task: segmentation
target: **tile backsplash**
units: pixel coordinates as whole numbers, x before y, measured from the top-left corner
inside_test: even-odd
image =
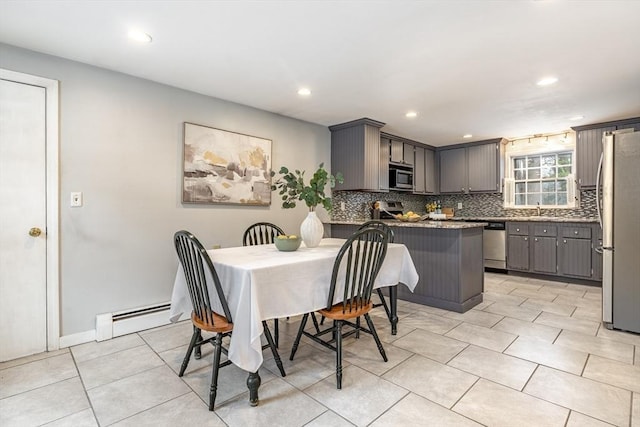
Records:
[[[402,202],[405,212],[409,210],[422,214],[426,213],[425,204],[440,200],[442,207],[449,207],[454,208],[456,217],[524,217],[536,215],[537,209],[504,209],[503,204],[503,195],[498,193],[484,194],[470,194],[425,196],[402,193],[382,193],[347,191],[333,192],[333,204],[332,219],[340,221],[357,221],[371,219],[370,209],[374,201],[381,200]],[[552,217],[597,219],[596,203],[596,190],[582,190],[581,195],[580,207],[573,209],[550,209],[541,207],[541,215]],[[345,205],[345,209],[341,211],[340,206],[343,201]],[[458,203],[462,203],[463,209],[457,209]]]

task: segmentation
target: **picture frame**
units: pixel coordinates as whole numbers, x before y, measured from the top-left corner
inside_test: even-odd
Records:
[[[272,140],[187,122],[184,122],[182,189],[182,204],[233,204],[251,206],[269,206],[271,202],[271,152]]]

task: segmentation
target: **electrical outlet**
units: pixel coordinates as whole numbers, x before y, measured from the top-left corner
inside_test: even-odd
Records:
[[[460,201],[457,206],[457,209],[462,209],[462,204]]]
[[[71,192],[70,199],[70,206],[73,207],[82,207],[83,205],[83,196],[82,192]]]

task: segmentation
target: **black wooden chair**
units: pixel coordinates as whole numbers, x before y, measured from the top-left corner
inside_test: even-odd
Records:
[[[371,220],[361,225],[358,229],[359,230],[366,228],[375,228],[380,230],[387,234],[388,239],[388,243],[394,243],[394,233],[393,229],[383,222],[376,220]],[[379,298],[381,302],[373,305],[374,308],[382,306],[390,322],[391,322],[391,313],[381,288],[377,288],[376,291]]]
[[[318,343],[336,352],[336,370],[337,388],[342,389],[342,339],[359,331],[370,333],[373,337],[384,362],[388,360],[369,313],[372,308],[371,295],[376,278],[386,255],[388,239],[387,233],[370,227],[358,231],[348,238],[340,250],[335,261],[332,274],[326,308],[317,311],[318,313],[329,319],[333,320],[333,326],[323,331],[312,333],[305,331],[306,323],[311,313],[304,314],[295,340],[291,351],[290,360],[294,359],[302,334]],[[369,329],[357,325],[349,321],[361,317],[365,318]],[[354,328],[343,334],[342,328],[345,324]],[[336,297],[336,292],[343,292],[338,297],[341,302],[334,304]],[[345,278],[338,278],[339,271],[345,272]],[[324,335],[329,335],[323,340]]]
[[[259,222],[252,225],[246,229],[243,235],[243,246],[250,246],[274,243],[275,239],[278,235],[285,235],[284,231],[278,226],[274,224],[266,222]],[[274,334],[276,347],[279,347],[279,330],[278,319],[274,319]]]
[[[252,225],[246,229],[243,235],[243,246],[250,246],[274,243],[276,236],[285,234],[281,228],[274,224],[266,222],[259,222]]]
[[[217,391],[218,369],[231,364],[229,360],[220,363],[221,352],[227,354],[227,349],[222,346],[222,339],[232,333],[233,329],[232,317],[218,276],[211,260],[205,249],[195,236],[187,231],[183,230],[175,233],[174,242],[177,254],[184,271],[187,286],[193,307],[191,318],[193,326],[193,334],[186,354],[180,369],[179,376],[183,376],[195,347],[197,359],[200,354],[200,348],[203,344],[211,343],[214,348],[213,370],[209,396],[209,410],[213,412]],[[267,324],[263,321],[264,334],[268,343],[264,348],[269,346],[282,376],[286,375],[279,355]],[[206,271],[210,274],[216,294],[210,295],[207,285]],[[213,337],[206,339],[202,338],[202,331],[214,333]]]

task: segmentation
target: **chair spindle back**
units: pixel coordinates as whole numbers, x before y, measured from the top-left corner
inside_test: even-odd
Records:
[[[229,323],[233,322],[229,308],[218,276],[211,260],[205,249],[196,237],[185,229],[175,233],[174,242],[177,254],[183,269],[194,312],[197,317],[209,324],[214,325],[214,313],[225,317]],[[207,284],[207,270],[210,274],[216,293],[215,298],[212,305]]]
[[[356,311],[369,304],[375,280],[381,267],[387,252],[388,236],[385,232],[375,228],[366,228],[355,232],[349,237],[338,253],[333,269],[327,305],[327,310],[331,308],[335,299],[335,293],[338,289],[338,281],[341,271],[345,272],[342,300],[343,313]]]
[[[252,225],[244,232],[243,239],[243,246],[250,246],[274,243],[276,236],[285,234],[281,228],[274,224],[266,222],[260,222]]]

